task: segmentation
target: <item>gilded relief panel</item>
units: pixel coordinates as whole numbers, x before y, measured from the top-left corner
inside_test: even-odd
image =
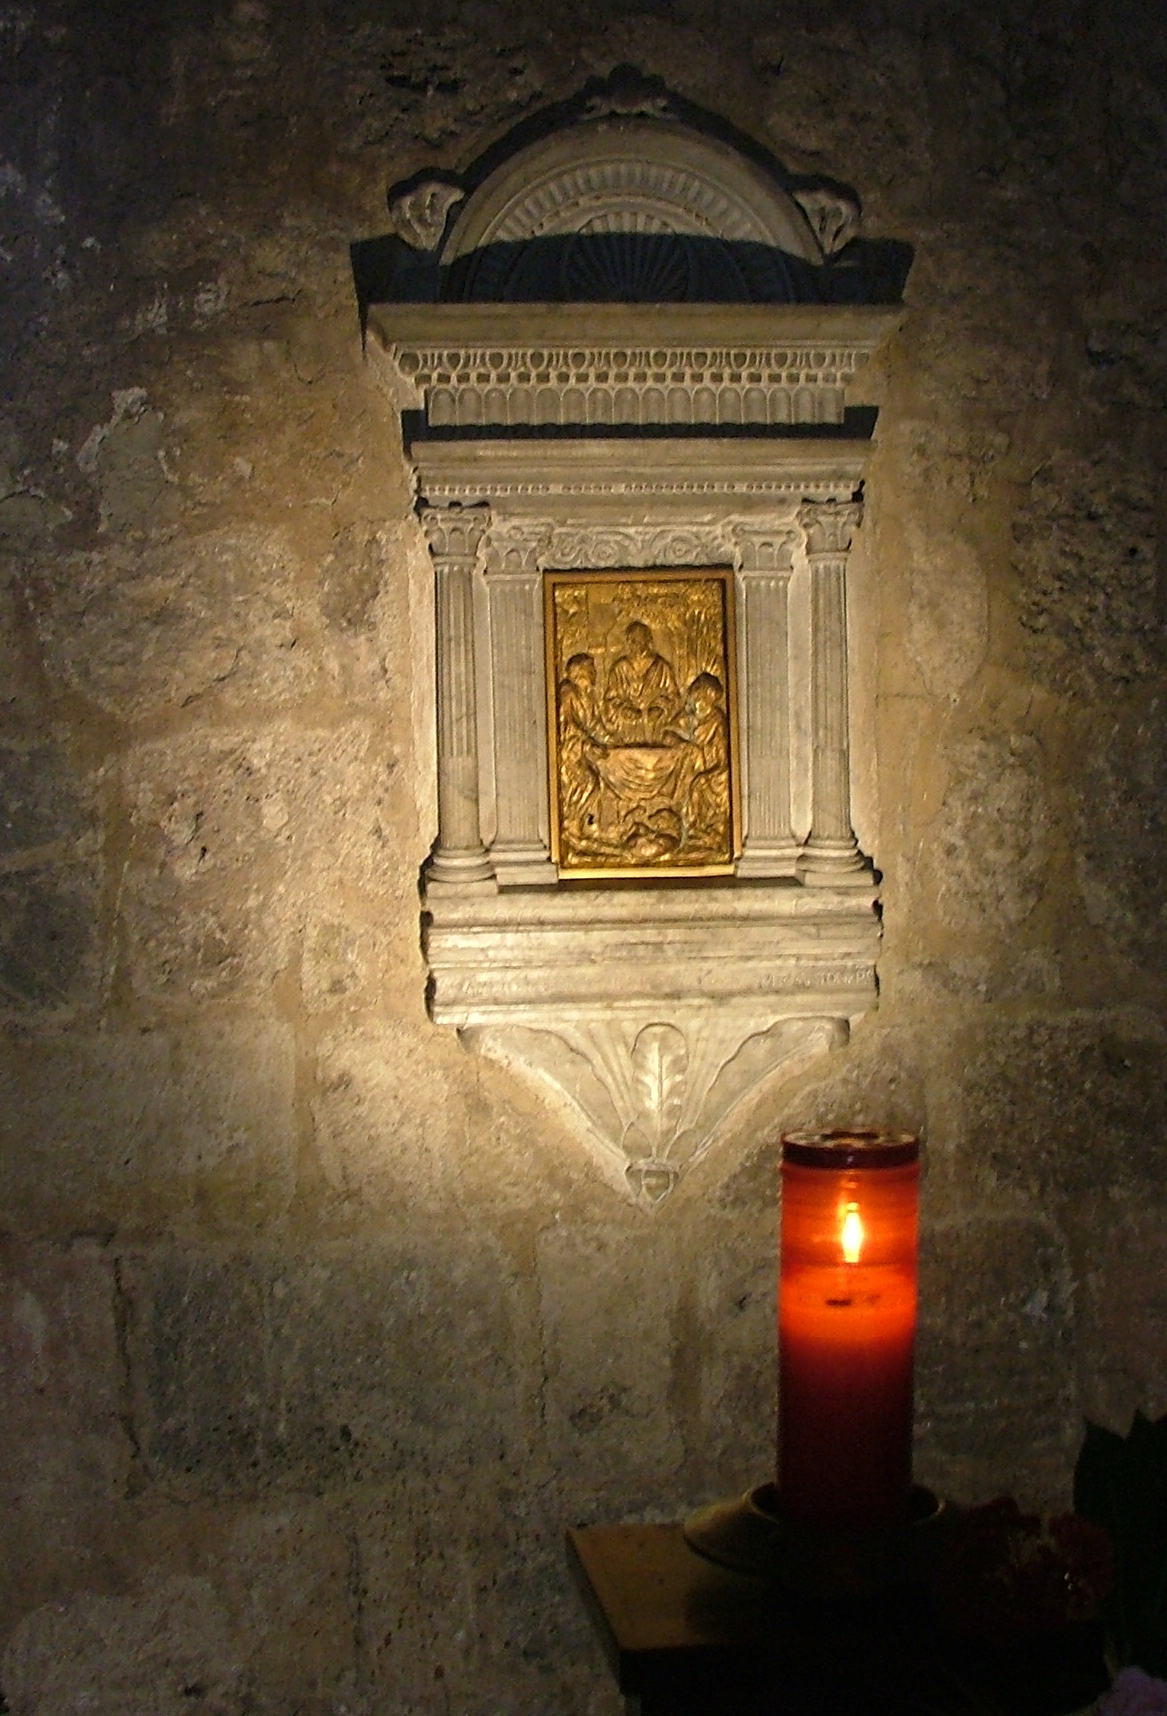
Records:
[[[584,877],[729,875],[740,850],[732,571],[702,570],[549,573],[545,579],[548,717],[553,856],[563,874]]]

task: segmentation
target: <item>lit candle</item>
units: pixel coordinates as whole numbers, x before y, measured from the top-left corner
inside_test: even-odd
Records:
[[[860,1528],[893,1525],[906,1518],[911,1477],[913,1365],[917,1299],[918,1143],[909,1133],[860,1132],[791,1133],[783,1137],[781,1252],[779,1295],[779,1487],[785,1513],[807,1524]]]

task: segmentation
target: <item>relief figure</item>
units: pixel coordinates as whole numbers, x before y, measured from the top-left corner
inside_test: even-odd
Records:
[[[625,630],[627,653],[618,657],[610,671],[604,697],[605,721],[616,739],[623,744],[657,743],[663,739],[667,728],[680,712],[681,702],[676,677],[670,663],[656,651],[651,630],[643,621],[633,621]]]
[[[721,862],[731,857],[729,726],[722,680],[708,671],[696,674],[682,698],[673,666],[656,648],[650,626],[636,619],[625,629],[626,650],[609,667],[602,695],[597,695],[598,670],[591,652],[577,652],[567,659],[557,690],[558,783],[563,855],[568,864],[607,866]]]
[[[578,843],[595,837],[597,826],[596,813],[601,784],[594,760],[605,752],[595,692],[597,676],[594,658],[587,652],[578,652],[566,662],[565,675],[558,688],[559,768],[560,809],[565,831]]]
[[[696,754],[697,767],[690,778],[686,795],[685,816],[692,844],[712,844],[715,848],[723,839],[730,812],[729,729],[723,687],[716,675],[704,671],[691,681],[686,698],[686,713],[689,719],[689,738]]]

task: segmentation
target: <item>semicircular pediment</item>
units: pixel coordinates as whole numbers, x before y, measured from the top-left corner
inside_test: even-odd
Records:
[[[583,123],[518,151],[492,173],[465,202],[443,251],[444,264],[485,245],[590,231],[654,232],[775,246],[808,262],[822,262],[822,252],[802,210],[780,186],[730,147],[679,125],[650,119],[637,118]]]

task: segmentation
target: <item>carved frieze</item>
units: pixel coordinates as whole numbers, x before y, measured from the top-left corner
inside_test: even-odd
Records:
[[[605,304],[581,307],[570,339],[556,338],[544,307],[523,317],[487,319],[482,305],[444,305],[438,317],[409,304],[370,311],[369,332],[384,358],[386,383],[400,406],[421,406],[431,427],[779,425],[843,423],[847,388],[898,313],[875,308],[735,308],[719,315],[698,306],[652,306],[643,312],[644,336],[630,340],[628,318],[621,324]]]

